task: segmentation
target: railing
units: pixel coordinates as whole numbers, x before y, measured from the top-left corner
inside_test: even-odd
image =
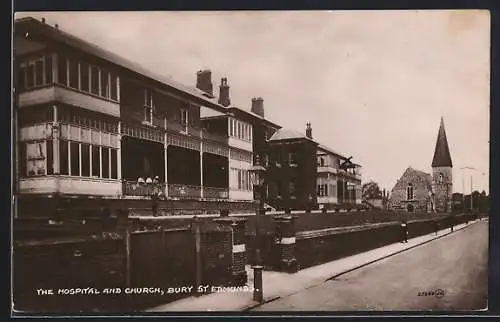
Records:
[[[228,188],[223,188],[207,187],[203,187],[203,197],[209,199],[225,199],[229,198],[229,192]]]
[[[171,197],[180,198],[184,199],[201,198],[201,188],[200,186],[196,186],[177,184],[168,184],[168,196]]]
[[[325,173],[327,172],[336,174],[337,173],[337,169],[333,167],[329,166],[318,166],[317,171],[319,173]]]
[[[167,119],[166,124],[167,122],[167,130],[170,130],[184,134],[192,135],[198,137],[202,136],[201,135],[201,130],[199,127],[195,127],[188,124],[186,125],[176,122],[171,122],[173,121]]]
[[[154,191],[154,186],[151,184],[144,184],[146,183],[140,184],[139,183],[132,181],[123,181],[122,188],[123,195],[132,196],[152,196],[152,195]],[[164,183],[160,183],[156,185],[159,189],[159,191],[165,192],[165,185]]]
[[[219,134],[212,133],[206,130],[202,130],[202,138],[226,144],[227,146],[228,142],[228,136],[226,136]]]

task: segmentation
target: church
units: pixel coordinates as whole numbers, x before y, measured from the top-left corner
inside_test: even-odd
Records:
[[[432,174],[408,167],[405,171],[392,190],[389,200],[389,208],[396,211],[419,212],[451,212],[452,188],[452,161],[446,135],[443,116],[441,120],[432,163]]]

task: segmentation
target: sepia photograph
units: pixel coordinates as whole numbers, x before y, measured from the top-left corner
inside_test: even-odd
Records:
[[[488,310],[488,273],[490,190],[490,12],[486,10],[329,10],[321,11],[57,11],[16,12],[12,23],[12,159],[11,314],[46,316],[56,315],[127,314],[163,315],[174,312],[241,312],[247,314],[318,312],[474,312]]]

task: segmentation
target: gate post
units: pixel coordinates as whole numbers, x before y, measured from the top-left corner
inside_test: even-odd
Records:
[[[194,241],[195,261],[195,276],[194,280],[195,282],[194,289],[195,296],[199,296],[202,294],[198,290],[202,283],[202,269],[201,246],[201,220],[196,216],[192,218],[191,229],[193,236]]]
[[[227,226],[231,227],[232,231],[232,266],[231,270],[232,274],[232,283],[236,286],[242,286],[247,284],[248,278],[246,270],[247,257],[246,248],[245,229],[246,219],[232,217],[234,218],[220,218],[213,220],[217,223]]]
[[[281,271],[289,272],[290,273],[298,271],[299,267],[295,256],[295,252],[296,234],[294,224],[294,218],[291,214],[286,214],[281,216],[276,216],[273,218],[276,224],[277,234],[275,241],[275,245],[278,249],[277,267],[276,268]]]

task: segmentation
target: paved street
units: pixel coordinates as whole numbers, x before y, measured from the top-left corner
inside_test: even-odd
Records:
[[[455,233],[357,270],[340,276],[334,280],[310,288],[255,308],[254,311],[298,311],[377,310],[471,310],[485,308],[487,303],[488,221],[482,221]],[[442,289],[445,295],[439,296],[426,293]]]

